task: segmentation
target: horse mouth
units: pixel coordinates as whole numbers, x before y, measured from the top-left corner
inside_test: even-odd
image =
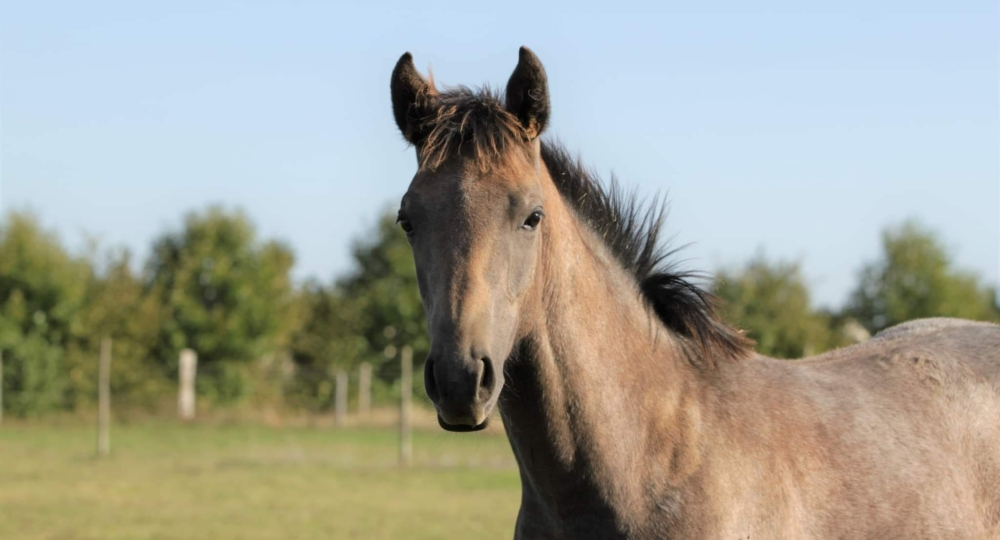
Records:
[[[490,421],[488,416],[484,421],[476,425],[454,424],[449,424],[443,420],[439,413],[437,419],[440,427],[447,431],[461,433],[480,431],[488,427]]]

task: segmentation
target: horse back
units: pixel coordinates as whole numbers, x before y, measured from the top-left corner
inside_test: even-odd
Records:
[[[725,456],[718,458],[726,467],[727,491],[747,487],[746,505],[728,505],[734,527],[721,530],[738,533],[746,522],[770,523],[757,536],[811,538],[966,538],[1000,540],[1000,325],[934,319],[909,323],[886,330],[868,342],[799,361],[777,361],[763,358],[732,368],[735,375],[726,386],[726,412],[732,419],[719,421],[730,445],[723,453],[751,457],[735,465]],[[734,403],[755,403],[745,414]]]
[[[1000,539],[1000,325],[952,319],[937,318],[912,321],[884,330],[867,343],[807,361],[819,372],[833,373],[857,387],[863,401],[876,406],[854,411],[867,417],[869,425],[885,429],[886,434],[922,434],[914,437],[901,436],[897,442],[910,448],[883,446],[881,450],[912,461],[912,478],[937,479],[942,484],[924,487],[938,492],[932,498],[927,490],[921,495],[923,508],[949,508],[963,515],[974,538]],[[938,520],[928,519],[928,526]]]
[[[984,380],[1000,384],[1000,325],[949,318],[930,318],[912,321],[888,328],[877,334],[870,343],[881,348],[893,350],[898,353],[912,351],[914,356],[922,354],[947,360],[960,372],[966,370]]]

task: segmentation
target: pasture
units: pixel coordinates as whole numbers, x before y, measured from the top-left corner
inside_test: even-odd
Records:
[[[397,433],[391,428],[305,426],[273,428],[256,424],[188,425],[163,421],[113,426],[111,455],[103,459],[94,458],[95,432],[91,424],[77,422],[40,424],[9,422],[0,427],[0,538],[27,540],[85,540],[372,539],[510,538],[521,495],[516,465],[500,426],[472,436],[451,434],[429,426],[414,430],[414,466],[404,470],[397,466]]]

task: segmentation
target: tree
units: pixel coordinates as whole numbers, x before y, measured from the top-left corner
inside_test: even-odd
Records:
[[[323,382],[328,380],[331,369],[342,369],[354,372],[361,362],[372,363],[377,378],[385,388],[399,378],[398,350],[405,345],[412,346],[418,367],[429,350],[423,306],[420,299],[412,254],[405,235],[395,223],[395,214],[385,213],[380,218],[372,235],[355,243],[352,251],[355,267],[328,289],[314,283],[303,289],[301,301],[305,311],[303,328],[292,338],[293,358],[298,368],[297,387],[320,402],[328,401],[330,397]],[[414,377],[417,388],[422,387],[422,377]]]
[[[360,333],[360,326],[350,301],[341,297],[335,288],[310,280],[302,286],[298,294],[297,303],[301,324],[292,335],[290,342],[291,357],[296,367],[296,373],[286,393],[291,403],[313,409],[322,409],[331,406],[334,400],[332,378],[333,371],[340,369],[353,371],[364,360],[372,356],[368,342]]]
[[[285,345],[292,326],[292,289],[289,272],[294,260],[290,249],[277,241],[259,242],[251,221],[241,212],[228,212],[218,206],[186,215],[182,230],[164,235],[155,242],[150,260],[146,266],[148,285],[160,299],[162,328],[155,350],[157,359],[174,373],[180,349],[190,347],[198,353],[199,363],[198,391],[216,402],[233,402],[251,393],[251,362],[262,359]]]
[[[83,306],[78,315],[79,337],[66,347],[66,370],[68,375],[67,400],[75,406],[95,403],[96,397],[97,361],[102,337],[112,338],[112,356],[111,387],[118,410],[136,405],[152,410],[165,395],[172,395],[173,383],[167,379],[165,370],[150,358],[159,336],[161,308],[158,296],[147,292],[141,278],[132,270],[131,255],[127,250],[119,249],[93,255],[89,264],[92,269]]]
[[[907,221],[897,226],[888,228],[882,234],[882,254],[879,259],[866,265],[861,272],[858,287],[852,292],[847,309],[872,333],[912,319],[938,316],[997,321],[1000,317],[996,304],[996,292],[981,283],[976,275],[953,267],[945,248],[936,234],[915,221]]]
[[[824,351],[838,344],[834,334],[830,332],[827,318],[813,310],[810,305],[809,291],[798,263],[785,262],[770,263],[763,254],[759,254],[742,268],[721,270],[715,278],[715,293],[724,300],[723,317],[732,324],[747,331],[748,336],[756,341],[758,353],[779,358],[796,358]]]
[[[84,303],[87,285],[91,272],[86,262],[68,255],[55,235],[42,229],[35,217],[28,213],[10,212],[0,226],[0,350],[4,350],[4,407],[18,415],[41,414],[67,405],[64,392],[66,388],[65,349],[80,333],[78,315]]]
[[[416,270],[411,249],[405,235],[395,222],[395,213],[387,212],[382,215],[372,238],[357,242],[351,252],[356,263],[355,270],[337,282],[337,289],[348,303],[357,320],[356,330],[369,343],[369,352],[366,359],[374,364],[377,374],[384,380],[396,379],[399,373],[398,357],[393,353],[406,344],[413,348],[415,362],[419,365],[429,352],[429,339],[426,332],[426,319],[418,287]]]

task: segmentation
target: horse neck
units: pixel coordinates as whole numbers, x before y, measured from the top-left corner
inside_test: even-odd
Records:
[[[558,209],[548,202],[542,269],[538,279],[539,298],[533,324],[519,356],[507,367],[508,387],[501,400],[501,413],[522,473],[526,504],[563,511],[585,507],[591,512],[607,511],[619,524],[631,521],[651,503],[647,488],[672,483],[671,475],[683,474],[695,460],[698,382],[677,341],[644,304],[636,284],[601,242],[556,195]]]

